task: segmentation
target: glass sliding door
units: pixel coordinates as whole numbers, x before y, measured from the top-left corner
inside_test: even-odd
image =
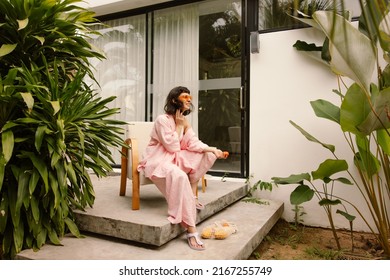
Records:
[[[230,157],[226,160],[217,160],[211,171],[227,175],[242,174],[241,129],[242,113],[240,107],[241,85],[241,1],[212,0],[155,11],[153,15],[153,29],[152,34],[153,47],[151,59],[153,68],[150,89],[150,96],[153,101],[153,118],[162,113],[166,96],[173,87],[180,85],[188,87],[193,97],[194,112],[189,116],[191,124],[201,140],[211,146],[215,146],[230,152]]]
[[[242,144],[241,131],[242,111],[240,107],[241,89],[241,71],[242,67],[241,56],[242,42],[241,37],[241,1],[225,1],[221,0],[205,2],[199,5],[199,81],[199,137],[211,146],[215,146],[230,152],[228,160],[217,160],[211,171],[222,173],[229,175],[241,174],[243,155],[241,148]]]

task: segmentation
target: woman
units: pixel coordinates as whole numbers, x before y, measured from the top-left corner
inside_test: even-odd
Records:
[[[191,111],[192,105],[190,91],[185,87],[179,86],[172,89],[166,98],[166,102],[164,107],[165,113],[156,118],[151,134],[151,138],[146,150],[143,158],[138,167],[139,171],[143,170],[146,177],[150,178],[162,193],[166,199],[168,204],[168,219],[172,224],[176,224],[180,223],[187,231],[187,239],[190,248],[197,250],[204,250],[205,246],[199,237],[196,227],[196,219],[197,209],[202,209],[203,205],[197,200],[196,191],[199,181],[202,177],[214,163],[217,158],[225,158],[226,153],[216,148],[210,147],[198,139],[186,118]]]

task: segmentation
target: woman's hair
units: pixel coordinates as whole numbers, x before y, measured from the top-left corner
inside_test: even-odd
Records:
[[[187,93],[190,94],[190,90],[188,88],[181,86],[177,86],[170,91],[166,99],[166,102],[164,108],[165,112],[170,115],[175,115],[177,109],[178,109],[182,108],[183,104],[184,103],[177,98],[183,93]],[[191,102],[190,108],[191,107],[189,110],[185,111],[184,115],[188,115],[192,110],[193,106]]]

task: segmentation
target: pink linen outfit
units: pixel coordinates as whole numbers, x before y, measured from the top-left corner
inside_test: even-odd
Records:
[[[181,135],[177,135],[175,121],[173,116],[164,113],[156,118],[151,134],[151,138],[144,154],[143,158],[138,167],[138,171],[143,170],[146,177],[149,177],[165,197],[168,204],[168,220],[173,224],[181,223],[185,227],[196,225],[196,200],[191,188],[191,183],[199,181],[214,163],[217,158],[214,153],[210,152],[203,153],[204,148],[208,147],[208,145],[199,140],[192,128],[187,129],[186,133]]]

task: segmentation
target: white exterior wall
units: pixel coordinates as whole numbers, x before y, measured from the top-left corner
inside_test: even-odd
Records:
[[[259,180],[270,181],[272,177],[286,177],[292,174],[299,174],[316,170],[321,162],[328,158],[333,159],[333,155],[320,145],[309,141],[294,127],[288,121],[293,121],[319,140],[324,143],[335,145],[338,158],[347,160],[349,165],[353,169],[352,155],[337,124],[327,120],[316,117],[309,102],[318,99],[325,99],[339,106],[340,102],[338,96],[331,91],[338,87],[336,76],[332,74],[328,67],[308,57],[304,53],[296,51],[293,45],[298,39],[308,42],[315,42],[318,46],[323,44],[323,38],[320,32],[310,28],[272,33],[260,34],[260,54],[251,54],[250,141],[250,172],[253,176],[252,184]],[[312,201],[302,204],[306,213],[302,218],[306,225],[328,227],[329,223],[324,211],[318,204],[318,200],[314,197]],[[260,197],[283,201],[285,205],[284,219],[292,222],[294,218],[293,206],[289,203],[290,192],[297,186],[283,185],[270,192],[262,191]],[[337,185],[334,193],[352,202],[361,209],[367,209],[360,193],[355,186],[345,185]],[[349,228],[349,224],[345,218],[335,213],[334,218],[338,227]],[[355,230],[369,230],[358,215],[353,226]],[[352,215],[357,215],[356,211],[349,207],[348,209]],[[316,187],[321,189],[317,182]]]

